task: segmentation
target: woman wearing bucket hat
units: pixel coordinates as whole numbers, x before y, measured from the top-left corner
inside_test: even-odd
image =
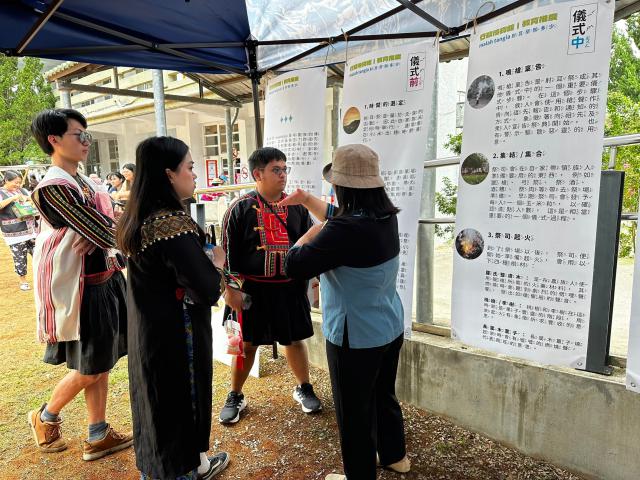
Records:
[[[316,217],[326,222],[314,226],[290,249],[285,261],[286,274],[293,278],[311,278],[321,274],[323,330],[340,438],[345,475],[329,474],[326,479],[370,480],[376,478],[376,451],[379,459],[378,464],[399,472],[409,472],[410,463],[406,455],[403,418],[395,393],[395,384],[399,355],[403,340],[403,309],[396,287],[400,249],[396,208],[386,194],[383,180],[379,174],[379,161],[377,153],[365,145],[352,144],[340,147],[336,150],[333,163],[325,166],[323,177],[334,186],[339,206],[337,210],[307,192],[298,190],[280,203],[285,205],[302,204]]]

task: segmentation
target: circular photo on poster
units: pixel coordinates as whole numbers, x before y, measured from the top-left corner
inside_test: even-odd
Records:
[[[470,106],[476,109],[480,109],[486,106],[490,102],[494,95],[495,91],[495,84],[491,77],[486,75],[483,75],[476,78],[471,84],[467,92],[467,100]]]
[[[489,161],[485,156],[479,153],[472,153],[465,158],[461,166],[461,175],[463,179],[467,184],[474,185],[481,184],[489,174]]]
[[[348,134],[353,134],[358,128],[360,124],[361,120],[361,116],[359,110],[355,107],[351,107],[347,109],[347,110],[343,118],[343,127],[344,131]]]
[[[460,231],[455,240],[455,246],[458,253],[463,258],[471,260],[477,258],[482,254],[484,247],[484,241],[481,234],[476,229],[465,229]]]

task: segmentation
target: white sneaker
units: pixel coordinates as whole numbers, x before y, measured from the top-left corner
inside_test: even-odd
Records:
[[[26,291],[30,290],[30,286],[29,283],[28,283],[24,282],[26,283],[21,283],[20,288],[20,290],[25,291]]]
[[[331,473],[332,474],[328,474],[325,478],[325,480],[346,480],[347,477],[346,476],[341,474]]]

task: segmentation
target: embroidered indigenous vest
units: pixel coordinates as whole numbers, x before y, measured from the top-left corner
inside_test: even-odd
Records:
[[[83,276],[84,266],[84,256],[78,256],[71,247],[80,234],[68,227],[53,228],[42,215],[41,229],[36,239],[33,255],[34,283],[38,339],[42,342],[51,343],[80,340],[80,310],[85,280]],[[75,189],[88,204],[95,206],[95,192],[91,186],[93,182],[88,177],[78,174],[86,186],[82,189],[71,175],[59,167],[52,166],[33,192],[34,197],[40,188],[49,185],[62,185]],[[105,252],[108,257],[106,265],[113,270],[121,270],[122,266],[115,257],[115,248]]]
[[[270,278],[274,277],[279,274],[284,274],[284,260],[290,247],[289,237],[287,229],[287,221],[288,211],[287,207],[281,207],[275,202],[271,203],[264,201],[258,193],[256,197],[259,206],[253,206],[256,212],[258,226],[253,228],[259,232],[260,240],[260,245],[255,248],[265,251],[265,268],[264,266],[265,277]],[[283,194],[282,199],[287,195]]]
[[[141,246],[140,251],[142,252],[151,245],[159,241],[168,239],[185,234],[193,233],[199,236],[200,232],[198,226],[195,222],[186,212],[182,211],[161,210],[152,214],[145,219],[141,231]]]

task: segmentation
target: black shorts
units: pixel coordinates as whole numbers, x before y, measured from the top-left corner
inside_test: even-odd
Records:
[[[306,281],[294,280],[284,283],[266,283],[247,280],[243,286],[243,291],[251,296],[252,304],[249,310],[243,311],[243,340],[254,345],[267,345],[277,342],[283,345],[289,345],[293,342],[308,338],[313,335]],[[229,307],[225,307],[224,319],[231,313]]]
[[[47,345],[44,356],[44,362],[49,364],[58,365],[66,362],[67,368],[75,370],[84,375],[92,375],[107,372],[113,368],[118,360],[127,353],[127,329],[126,286],[124,278],[121,272],[116,272],[104,283],[97,285],[85,285],[83,293],[80,314],[80,340],[75,341],[59,342]]]

